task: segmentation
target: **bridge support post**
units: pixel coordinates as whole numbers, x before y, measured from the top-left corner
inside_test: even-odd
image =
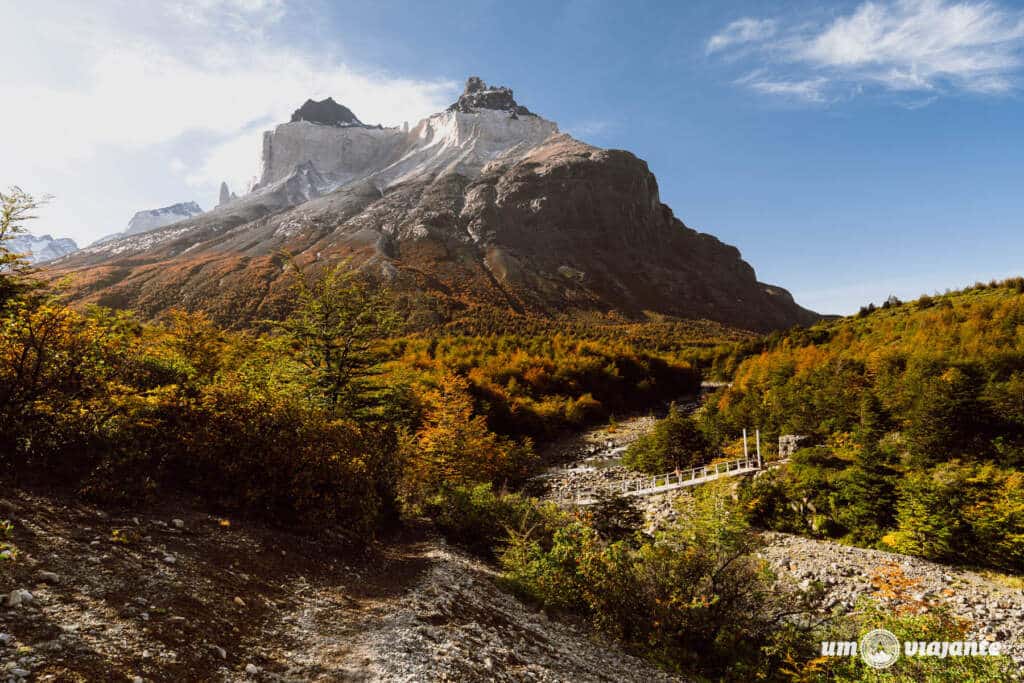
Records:
[[[757,469],[760,470],[762,466],[762,461],[760,443],[760,433],[758,428],[756,431],[756,445],[757,465]]]
[[[747,431],[745,427],[743,430],[743,446],[744,458],[749,464],[748,442],[747,435]]]

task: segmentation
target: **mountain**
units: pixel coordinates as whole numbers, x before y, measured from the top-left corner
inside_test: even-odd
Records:
[[[293,300],[281,253],[288,250],[301,267],[314,271],[347,258],[409,300],[447,319],[480,305],[546,315],[601,311],[639,319],[650,313],[714,320],[746,329],[765,330],[812,322],[817,315],[798,306],[784,289],[760,283],[737,249],[684,225],[660,199],[657,181],[644,162],[626,151],[598,149],[559,132],[557,125],[516,103],[511,88],[491,87],[474,76],[454,105],[409,127],[368,126],[332,100],[305,103],[289,121],[264,134],[260,173],[252,191],[205,213],[164,228],[89,247],[54,268],[54,276],[72,275],[71,295],[79,301],[134,308],[149,316],[175,305],[208,310],[220,322],[237,325],[282,313]]]
[[[183,203],[179,203],[157,209],[140,211],[133,215],[122,235],[133,235],[146,232],[202,214],[204,212],[195,201]]]
[[[4,246],[11,252],[26,255],[26,260],[34,264],[48,262],[74,252],[78,250],[78,245],[71,238],[59,238],[55,239],[50,235],[37,236],[29,234],[18,234],[8,240]]]
[[[124,231],[101,238],[90,247],[128,236],[141,234],[197,216],[204,212],[195,201],[174,204],[156,209],[138,211],[133,215]]]

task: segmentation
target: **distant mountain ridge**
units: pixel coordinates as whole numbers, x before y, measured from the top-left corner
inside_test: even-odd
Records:
[[[142,233],[202,214],[203,210],[195,201],[174,204],[161,208],[136,212],[130,220],[123,235],[132,235]]]
[[[203,214],[202,209],[195,201],[178,203],[160,208],[140,211],[136,212],[129,221],[125,230],[121,232],[106,236],[94,242],[92,246],[129,236],[141,234]]]
[[[14,236],[5,242],[5,246],[10,252],[25,255],[27,262],[34,264],[39,264],[51,261],[72,253],[78,250],[78,244],[71,238],[54,238],[48,234],[39,236],[23,233]]]
[[[348,108],[328,100],[298,109],[292,120],[264,133],[259,179],[252,191],[202,214],[159,229],[92,246],[61,262],[54,275],[73,275],[72,296],[78,300],[133,308],[152,316],[173,305],[205,309],[224,324],[236,325],[280,314],[292,304],[291,279],[282,267],[280,253],[288,250],[301,267],[314,271],[346,259],[443,320],[481,304],[546,315],[613,311],[637,320],[653,314],[712,320],[751,330],[783,328],[816,320],[819,316],[798,306],[784,289],[761,283],[736,249],[682,224],[660,200],[657,182],[643,161],[625,151],[597,149],[559,132],[558,126],[516,103],[512,90],[471,77],[457,102],[409,127],[366,127]]]

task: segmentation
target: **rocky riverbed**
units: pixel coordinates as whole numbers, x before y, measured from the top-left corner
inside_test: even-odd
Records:
[[[911,589],[914,601],[941,603],[947,605],[954,614],[970,621],[971,625],[967,640],[999,641],[1003,646],[1003,652],[1013,658],[1019,667],[1024,667],[1024,589],[1012,587],[971,570],[947,566],[908,556],[777,533],[765,533],[767,545],[762,554],[780,574],[805,589],[818,582],[825,588],[821,606],[823,611],[839,610],[846,613],[854,609],[859,598],[873,593],[872,573],[879,568],[897,567],[904,576],[916,583]]]

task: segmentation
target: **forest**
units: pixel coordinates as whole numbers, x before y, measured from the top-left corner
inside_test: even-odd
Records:
[[[699,418],[705,431],[720,439],[747,425],[759,425],[770,440],[784,433],[808,437],[789,465],[757,480],[747,492],[752,518],[769,528],[848,541],[947,562],[993,567],[1014,572],[1024,571],[1024,310],[1024,279],[1016,278],[903,302],[891,300],[881,307],[863,307],[858,315],[767,338],[759,351],[750,347],[721,362],[737,364],[731,387],[721,390]]]

